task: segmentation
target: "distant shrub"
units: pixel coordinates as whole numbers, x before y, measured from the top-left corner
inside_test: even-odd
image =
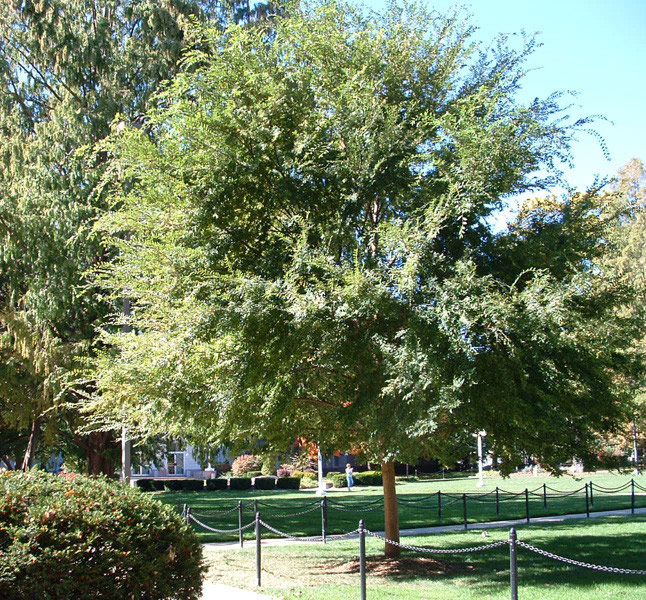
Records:
[[[186,479],[184,480],[162,480],[162,482],[166,491],[203,491],[204,487],[204,479]]]
[[[260,471],[249,471],[244,474],[244,477],[251,478],[259,477],[262,476],[262,472]]]
[[[378,486],[383,485],[382,479],[382,475],[381,471],[368,471],[364,472],[354,473],[354,481],[355,485],[362,486]]]
[[[229,486],[231,490],[247,490],[251,489],[251,479],[246,477],[230,477],[229,480]]]
[[[204,481],[206,480],[200,479],[187,479],[182,482],[183,484],[182,489],[185,491],[204,491]]]
[[[234,461],[231,468],[231,472],[236,476],[240,476],[252,471],[259,471],[262,466],[262,462],[261,458],[250,454],[238,456]]]
[[[217,478],[213,479],[206,479],[206,489],[209,491],[222,490],[226,490],[228,487],[228,479],[224,478]]]
[[[327,479],[331,479],[331,476],[336,475],[341,475],[342,473],[338,471],[330,471],[326,474],[325,478]]]
[[[311,476],[311,474],[308,474],[300,479],[300,488],[305,489],[312,489],[318,487],[318,480],[314,477]]]
[[[165,480],[167,481],[163,481],[163,483],[165,491],[182,491],[183,487],[183,482],[179,480]]]
[[[298,490],[300,487],[301,479],[296,477],[283,477],[276,480],[276,487],[280,489],[293,489]]]
[[[261,469],[262,475],[272,476],[276,475],[276,462],[275,458],[271,457],[265,457],[263,460]]]
[[[222,462],[217,462],[212,465],[213,469],[215,469],[216,470],[218,474],[223,475],[230,472],[232,467],[230,461],[226,460]]]
[[[305,474],[303,471],[297,470],[295,470],[291,472],[290,476],[293,477],[303,478]]]
[[[276,475],[278,476],[276,477],[283,478],[288,477],[290,476],[290,472],[288,470],[281,467],[282,468],[277,469]]]
[[[194,532],[171,507],[162,504],[136,489],[103,479],[85,477],[63,478],[49,473],[32,471],[0,473],[0,597],[4,600],[31,600],[36,599],[77,600],[83,598],[95,598],[99,600],[121,600],[133,598],[150,600],[197,599],[201,597],[201,579],[203,571],[201,546]]]
[[[275,489],[276,483],[275,478],[271,477],[256,477],[254,480],[254,485],[255,489],[260,490],[271,490]]]
[[[328,479],[332,482],[334,488],[338,488],[347,487],[347,480],[345,474],[338,473],[336,474],[328,475]]]
[[[145,492],[150,492],[155,489],[154,485],[154,481],[151,479],[135,479],[134,482],[135,486]]]

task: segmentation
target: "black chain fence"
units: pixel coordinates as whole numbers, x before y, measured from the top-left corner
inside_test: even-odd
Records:
[[[466,531],[472,522],[518,519],[523,518],[529,523],[532,517],[541,517],[583,512],[589,517],[594,511],[618,510],[625,509],[634,514],[638,504],[646,506],[646,488],[632,479],[624,484],[613,488],[604,487],[591,482],[573,490],[559,490],[544,484],[535,488],[516,492],[497,487],[489,492],[457,494],[439,491],[433,494],[414,498],[398,497],[400,507],[415,515],[411,528],[429,527],[461,523]],[[274,519],[299,517],[320,511],[322,539],[329,537],[331,514],[333,531],[337,532],[348,524],[347,518],[352,514],[363,514],[378,513],[384,509],[383,497],[372,501],[346,501],[327,497],[315,500],[285,507],[274,503],[258,500],[241,502],[227,509],[191,509],[192,516],[200,520],[203,529],[212,533],[236,533],[245,521],[261,511],[264,518]],[[219,520],[234,512],[238,512],[238,528],[206,526],[204,520]],[[184,515],[188,506],[178,507]]]
[[[278,512],[262,518],[258,508],[282,509],[281,506],[256,500],[252,503],[238,502],[237,506],[226,510],[214,510],[206,512],[194,512],[188,504],[183,506],[182,513],[187,524],[191,523],[209,532],[221,534],[238,533],[240,546],[244,544],[243,533],[254,527],[256,552],[256,585],[261,587],[262,563],[261,541],[263,528],[279,538],[306,543],[321,543],[359,537],[360,579],[361,600],[366,600],[367,590],[365,536],[372,537],[407,551],[425,554],[467,554],[509,547],[510,596],[512,600],[518,600],[518,585],[517,548],[521,548],[555,561],[581,568],[621,575],[646,576],[646,570],[630,569],[588,563],[550,552],[517,539],[516,530],[511,528],[508,540],[461,548],[432,548],[405,544],[369,530],[362,519],[357,529],[334,535],[327,534],[327,513],[329,509],[351,512],[368,512],[383,508],[382,500],[352,506],[325,497],[320,501],[301,504],[296,512]],[[586,512],[589,517],[595,495],[623,493],[630,489],[630,507],[634,513],[636,492],[646,492],[646,489],[632,480],[626,484],[612,489],[588,483],[578,490],[560,491],[544,485],[533,490],[526,489],[521,492],[508,492],[497,488],[491,492],[475,494],[460,494],[438,493],[428,497],[410,500],[400,498],[399,503],[428,508],[430,497],[437,500],[436,507],[441,515],[442,506],[446,507],[461,502],[464,512],[464,523],[467,528],[467,511],[468,501],[481,502],[495,502],[498,511],[499,504],[513,498],[525,500],[526,518],[529,523],[529,497],[541,497],[546,507],[549,498],[561,498],[579,494],[585,497]],[[290,534],[268,523],[265,519],[291,518],[297,515],[302,515],[321,510],[322,535],[318,536],[301,537]],[[229,529],[215,528],[203,522],[200,518],[222,516],[238,510],[238,527]],[[254,519],[243,526],[244,509],[253,506],[255,513]]]

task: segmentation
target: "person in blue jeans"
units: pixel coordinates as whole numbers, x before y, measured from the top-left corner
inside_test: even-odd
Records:
[[[353,478],[353,469],[350,463],[348,463],[345,470],[347,480],[348,490],[349,491],[351,491],[354,483]]]

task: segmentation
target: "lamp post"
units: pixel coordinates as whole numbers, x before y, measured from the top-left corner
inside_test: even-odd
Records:
[[[482,430],[475,434],[471,434],[477,437],[478,451],[478,464],[479,480],[476,487],[483,487],[486,485],[484,481],[483,462],[483,444],[482,440],[487,435],[486,431]]]
[[[326,490],[326,486],[323,477],[323,459],[320,447],[320,444],[318,447],[318,488],[316,494],[318,496],[324,496],[327,494]]]
[[[640,474],[638,441],[636,423],[634,420],[633,425],[633,454],[635,469],[634,474]]]

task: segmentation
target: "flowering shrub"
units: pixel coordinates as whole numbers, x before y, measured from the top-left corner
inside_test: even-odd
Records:
[[[80,476],[65,478],[42,472],[33,471],[26,473],[14,472],[0,473],[0,597],[4,600],[30,600],[35,599],[77,600],[82,597],[100,600],[196,600],[200,598],[203,567],[201,546],[195,534],[170,507],[165,506],[137,489],[106,480]]]
[[[250,454],[248,455],[242,455],[237,457],[234,461],[231,468],[232,473],[236,476],[241,476],[251,471],[260,471],[262,464],[262,458]]]

